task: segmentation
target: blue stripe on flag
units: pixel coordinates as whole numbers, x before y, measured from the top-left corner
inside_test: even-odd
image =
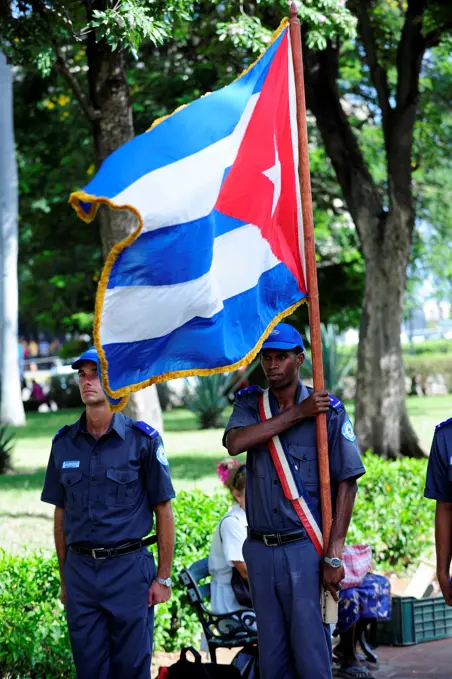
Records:
[[[143,382],[156,375],[161,375],[169,372],[190,370],[196,367],[210,369],[232,364],[242,359],[244,354],[253,349],[265,330],[276,315],[306,296],[299,289],[296,280],[284,264],[280,264],[262,275],[257,286],[224,302],[224,309],[213,317],[206,319],[197,317],[164,337],[135,342],[107,344],[103,346],[109,365],[109,385],[112,390]]]
[[[170,285],[182,283],[201,277],[211,269],[214,241],[215,237],[243,226],[245,222],[224,215],[214,210],[209,216],[195,221],[143,233],[119,255],[112,268],[108,282],[108,288],[132,286],[147,286]]]
[[[274,42],[250,71],[231,84],[206,96],[196,100],[180,111],[175,113],[148,132],[141,134],[119,148],[105,160],[95,177],[83,190],[87,194],[112,198],[143,176],[152,171],[193,154],[231,134],[235,128],[252,94],[259,91],[268,72],[273,57],[287,31],[283,31],[279,38]],[[88,212],[90,204],[83,203],[83,207]]]

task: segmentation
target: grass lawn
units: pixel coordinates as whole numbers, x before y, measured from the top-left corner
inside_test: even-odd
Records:
[[[70,410],[47,414],[33,413],[28,414],[26,427],[16,429],[16,444],[13,458],[14,474],[0,476],[0,546],[10,551],[20,551],[25,548],[34,549],[40,547],[53,549],[52,528],[53,507],[40,502],[40,496],[52,437],[64,424],[75,422],[81,411]],[[210,492],[221,487],[215,472],[215,463],[227,454],[221,443],[222,430],[197,431],[195,417],[189,411],[181,409],[164,414],[165,432],[164,437],[166,450],[170,461],[175,490],[198,488]],[[435,425],[452,415],[452,395],[423,398],[415,397],[408,399],[408,411],[414,427],[425,449],[429,449]],[[350,403],[348,410],[352,418],[354,409]]]

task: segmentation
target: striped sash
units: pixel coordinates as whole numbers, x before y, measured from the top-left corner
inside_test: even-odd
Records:
[[[318,555],[323,556],[323,538],[320,526],[320,518],[301,479],[294,469],[294,463],[292,457],[286,453],[285,447],[282,437],[276,435],[268,443],[269,450],[282,487],[286,498],[290,500],[302,524],[313,543]],[[273,415],[268,388],[259,396],[259,411],[261,422],[270,419]]]

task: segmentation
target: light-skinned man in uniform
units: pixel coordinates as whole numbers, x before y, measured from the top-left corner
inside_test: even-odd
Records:
[[[55,505],[54,532],[61,579],[61,598],[66,607],[68,627],[78,679],[149,679],[152,650],[154,606],[169,599],[171,592],[171,572],[174,544],[174,525],[171,504],[174,494],[168,463],[160,436],[149,424],[135,421],[119,413],[112,415],[100,382],[98,356],[94,348],[85,352],[72,366],[78,372],[81,397],[86,408],[79,421],[60,430],[54,437],[41,500]],[[145,548],[154,542],[158,543],[158,569],[154,564],[154,556]],[[156,518],[156,536],[146,537],[152,529],[154,514]]]
[[[272,417],[262,420],[259,405],[262,389],[250,387],[239,392],[225,434],[224,442],[232,456],[247,451],[247,475],[246,508],[248,524],[248,535],[243,551],[248,571],[258,630],[261,679],[331,679],[331,646],[329,625],[323,625],[320,602],[321,580],[336,599],[344,574],[342,554],[357,490],[356,479],[365,473],[351,423],[342,403],[325,391],[314,393],[303,385],[299,378],[299,370],[304,360],[303,340],[297,330],[288,324],[278,324],[264,343],[261,353],[261,364],[268,381]],[[284,494],[268,445],[273,436],[279,436],[294,475],[308,494],[314,513],[320,515],[320,497],[315,417],[321,413],[327,413],[327,421],[332,497],[334,518],[331,537],[325,560],[320,557],[290,500]]]

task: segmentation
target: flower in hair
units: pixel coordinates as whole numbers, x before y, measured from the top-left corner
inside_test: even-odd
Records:
[[[227,462],[221,462],[216,465],[217,474],[221,481],[223,485],[227,485],[227,481],[232,467],[238,465],[238,463],[235,459]]]

